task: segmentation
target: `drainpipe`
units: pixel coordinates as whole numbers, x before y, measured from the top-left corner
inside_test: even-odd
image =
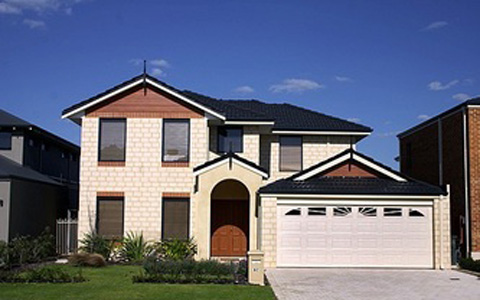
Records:
[[[464,181],[465,215],[465,232],[466,252],[466,256],[470,258],[470,223],[469,204],[469,200],[468,165],[468,154],[469,152],[467,146],[468,146],[467,139],[468,135],[467,134],[467,111],[465,105],[462,109],[463,117],[463,149],[464,149],[463,153],[464,159]]]

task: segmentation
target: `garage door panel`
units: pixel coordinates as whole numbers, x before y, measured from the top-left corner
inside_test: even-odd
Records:
[[[412,267],[433,268],[432,207],[408,207],[387,209],[384,217],[384,207],[361,206],[345,207],[326,206],[322,207],[302,206],[278,206],[277,226],[277,266],[347,266]],[[285,215],[293,209],[297,209],[297,215]],[[417,211],[412,214],[411,208]]]

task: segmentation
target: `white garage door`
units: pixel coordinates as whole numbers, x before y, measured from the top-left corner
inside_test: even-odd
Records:
[[[278,205],[277,216],[277,263],[278,267],[297,266],[313,267],[317,266],[334,267],[406,267],[433,268],[432,207],[387,207],[365,206],[304,206]]]

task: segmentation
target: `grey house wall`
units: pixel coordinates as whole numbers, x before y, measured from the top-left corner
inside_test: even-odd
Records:
[[[36,235],[42,232],[46,227],[50,227],[53,234],[55,229],[55,223],[59,209],[67,194],[67,190],[65,187],[24,180],[12,179],[11,184],[10,222],[9,235],[10,239],[17,235]]]
[[[2,180],[0,183],[0,199],[3,203],[3,205],[0,205],[0,241],[8,241],[9,235],[8,236],[9,230],[9,226],[10,204],[10,180]]]
[[[4,156],[20,164],[23,164],[24,143],[24,139],[23,135],[13,134],[12,135],[12,146],[10,150],[0,150],[0,155]]]

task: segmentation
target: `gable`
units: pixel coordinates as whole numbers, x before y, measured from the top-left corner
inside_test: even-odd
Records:
[[[110,117],[133,118],[200,118],[204,115],[202,111],[182,101],[180,101],[173,96],[163,91],[147,86],[145,94],[144,86],[139,85],[116,95],[96,105],[91,107],[86,110],[86,117]]]
[[[373,178],[377,178],[382,177],[378,173],[364,166],[353,161],[350,161],[345,163],[338,165],[330,169],[319,175],[319,176],[330,177],[352,177]]]

